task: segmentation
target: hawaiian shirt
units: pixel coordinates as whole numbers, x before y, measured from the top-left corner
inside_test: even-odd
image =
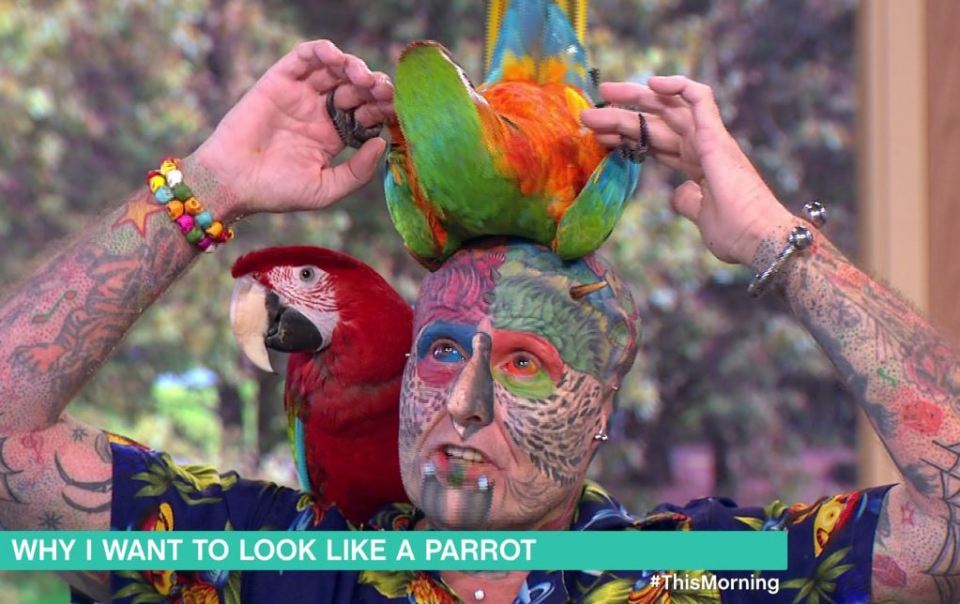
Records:
[[[821,499],[814,504],[787,506],[777,501],[765,507],[739,507],[727,498],[701,498],[682,506],[665,504],[640,517],[630,514],[598,484],[585,482],[570,530],[788,530],[788,569],[784,571],[743,572],[673,571],[662,569],[626,571],[530,571],[513,604],[594,603],[648,603],[779,602],[791,604],[806,602],[865,603],[869,600],[873,541],[882,501],[889,487],[874,488]],[[308,494],[274,484],[242,479],[232,472],[222,474],[207,466],[178,466],[166,453],[154,452],[121,437],[112,437],[113,460],[112,530],[354,530],[335,507],[320,509]],[[210,604],[243,602],[336,603],[404,602],[422,604],[447,604],[461,601],[436,572],[388,571],[209,571],[116,571],[111,574],[112,601],[136,604],[154,602]],[[388,505],[374,516],[364,530],[410,530],[423,514],[410,505]],[[742,589],[752,579],[755,586],[765,577],[767,589]],[[682,579],[671,584],[658,579],[666,571]],[[724,578],[731,587],[739,579],[741,588],[722,590]],[[768,588],[778,579],[777,594]]]

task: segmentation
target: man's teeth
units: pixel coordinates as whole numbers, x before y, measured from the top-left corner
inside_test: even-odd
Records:
[[[453,446],[445,446],[444,451],[448,457],[456,458],[471,462],[480,462],[484,461],[483,456],[475,450],[471,449],[465,449]]]

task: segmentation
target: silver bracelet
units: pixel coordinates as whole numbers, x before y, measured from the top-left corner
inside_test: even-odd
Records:
[[[779,253],[769,267],[760,273],[756,274],[753,280],[748,287],[748,293],[754,297],[760,297],[765,292],[769,285],[780,272],[789,260],[797,253],[811,246],[814,240],[813,233],[805,225],[798,225],[792,229],[788,236],[786,245]],[[825,206],[819,200],[805,204],[803,209],[810,223],[818,229],[824,225],[827,219]]]

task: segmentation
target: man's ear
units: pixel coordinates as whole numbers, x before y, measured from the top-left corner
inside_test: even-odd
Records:
[[[612,415],[615,408],[615,400],[617,392],[611,390],[602,403],[603,405],[599,418],[599,432],[609,437],[609,426]],[[592,442],[593,450],[591,454],[591,461],[606,440],[607,439],[594,439]]]
[[[614,390],[611,390],[608,396],[604,400],[603,407],[601,413],[601,418],[603,430],[605,433],[609,433],[609,425],[613,412],[616,407],[616,400],[618,392]]]

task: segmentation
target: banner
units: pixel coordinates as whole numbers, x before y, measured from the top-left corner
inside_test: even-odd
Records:
[[[281,532],[252,531],[208,532],[13,531],[0,533],[0,570],[248,570],[539,570],[785,570],[787,562],[787,533],[783,531],[702,532],[580,531],[469,532],[459,531]]]

